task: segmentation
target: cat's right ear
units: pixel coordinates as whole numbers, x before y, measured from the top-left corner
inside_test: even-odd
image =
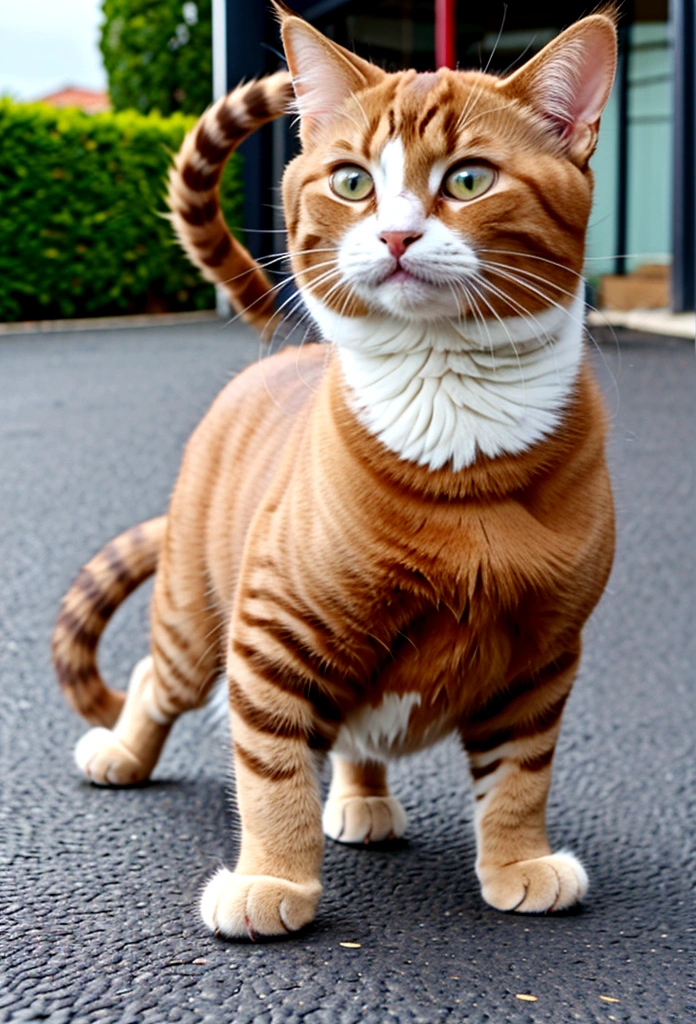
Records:
[[[378,84],[386,75],[383,71],[328,39],[310,24],[294,15],[281,5],[274,3],[281,25],[281,31],[286,57],[291,74],[301,120],[301,138],[306,142],[331,120],[352,95],[370,86]]]
[[[617,61],[616,9],[608,7],[604,11],[584,18],[561,33],[520,69],[498,83],[500,91],[528,104],[541,115],[549,132],[556,136],[571,160],[584,169],[596,145],[600,118],[611,92]]]

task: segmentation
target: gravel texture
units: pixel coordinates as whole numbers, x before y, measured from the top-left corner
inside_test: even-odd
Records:
[[[395,765],[392,781],[411,818],[406,841],[394,849],[358,850],[329,844],[325,860],[325,892],[315,924],[301,936],[273,944],[226,943],[206,934],[195,907],[202,885],[215,866],[232,863],[238,826],[229,784],[229,746],[224,715],[210,708],[181,720],[150,785],[127,792],[93,789],[79,779],[70,751],[85,727],[63,703],[49,665],[48,638],[60,597],[84,561],[116,532],[165,509],[185,440],[221,385],[259,350],[255,338],[244,330],[207,325],[0,338],[0,1022],[46,1021],[52,1024],[276,1024],[440,1024],[523,1024],[610,1021],[682,1024],[696,1017],[694,982],[695,634],[694,620],[696,377],[689,343],[621,334],[621,352],[605,343],[594,354],[615,422],[610,449],[618,512],[618,559],[607,592],[586,633],[586,654],[564,721],[549,810],[551,839],[581,855],[591,876],[591,892],[579,912],[543,918],[499,914],[482,904],[473,870],[472,805],[463,756],[453,741]],[[146,586],[120,610],[102,645],[106,678],[123,685],[132,664],[146,651]]]

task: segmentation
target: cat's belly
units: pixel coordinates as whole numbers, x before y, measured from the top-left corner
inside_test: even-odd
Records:
[[[443,719],[424,721],[418,712],[422,699],[420,692],[413,691],[404,693],[387,692],[377,706],[367,704],[360,707],[347,716],[340,728],[333,746],[333,752],[356,761],[375,760],[381,761],[417,750],[434,742],[451,730],[451,724]]]

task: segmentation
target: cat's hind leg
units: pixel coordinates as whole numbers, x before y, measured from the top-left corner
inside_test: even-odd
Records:
[[[487,721],[463,727],[462,731],[474,782],[477,859],[476,868],[485,901],[499,910],[538,913],[567,909],[583,898],[588,886],[585,870],[577,858],[567,851],[552,852],[546,835],[545,810],[551,778],[551,764],[558,735],[563,707],[570,690],[579,659],[578,651],[570,651],[545,669],[533,686],[521,680],[520,693],[498,707]]]
[[[96,785],[109,786],[121,786],[134,785],[147,779],[155,766],[173,722],[160,713],[153,699],[153,657],[149,655],[136,664],[131,675],[125,704],[113,729],[94,727],[81,737],[75,748],[75,761],[87,779]]]
[[[356,762],[336,754],[331,754],[332,778],[329,793],[325,804],[322,821],[325,835],[333,840],[349,844],[364,844],[399,838],[405,833],[407,821],[406,815],[400,803],[389,791],[387,779],[387,767],[384,763],[375,761]]]
[[[151,654],[137,663],[132,673],[124,705],[117,721],[112,729],[101,727],[93,728],[81,738],[75,749],[75,761],[88,780],[98,785],[109,786],[127,786],[146,781],[154,769],[174,721],[184,712],[202,706],[219,672],[220,625],[204,593],[197,594],[198,601],[177,601],[172,595],[165,566],[157,575],[153,600],[151,631]]]

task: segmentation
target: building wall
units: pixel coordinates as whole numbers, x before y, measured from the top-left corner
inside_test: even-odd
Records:
[[[668,23],[636,23],[632,28],[628,70],[629,84],[628,107],[628,206],[627,269],[632,270],[645,263],[670,263],[671,259],[672,129],[672,61]],[[600,274],[613,272],[616,243],[618,196],[618,142],[619,132],[617,91],[615,87],[602,121],[599,145],[593,161],[596,183],[595,200],[588,239],[587,275],[593,282]]]

